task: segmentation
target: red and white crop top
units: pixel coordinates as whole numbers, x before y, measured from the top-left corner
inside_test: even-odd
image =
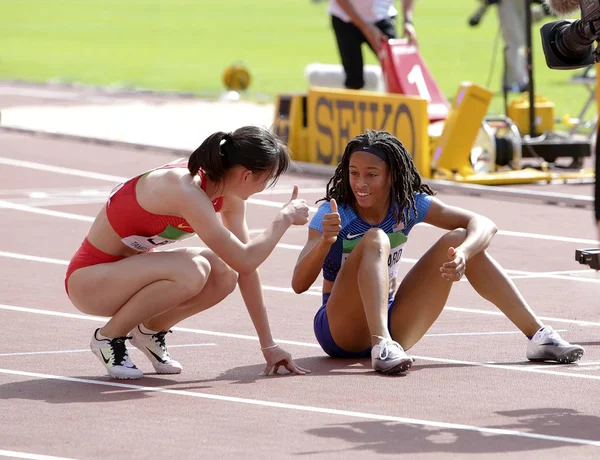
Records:
[[[144,252],[157,247],[176,242],[194,235],[194,231],[186,220],[177,216],[151,213],[140,206],[136,194],[136,186],[140,178],[148,175],[149,171],[116,186],[111,192],[106,207],[107,216],[110,224],[125,245],[140,252]],[[165,165],[152,170],[180,168],[188,168],[185,163]],[[223,196],[212,201],[215,212],[219,212],[223,202]],[[206,183],[202,180],[201,188],[206,191]]]

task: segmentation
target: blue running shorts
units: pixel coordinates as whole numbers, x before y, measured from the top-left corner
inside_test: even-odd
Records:
[[[314,330],[317,340],[325,353],[334,358],[361,358],[370,357],[371,347],[359,352],[352,352],[344,350],[336,344],[331,334],[326,311],[326,305],[331,293],[325,293],[323,296],[323,303],[315,315],[314,320]],[[388,300],[388,329],[395,298],[394,296],[390,296]]]

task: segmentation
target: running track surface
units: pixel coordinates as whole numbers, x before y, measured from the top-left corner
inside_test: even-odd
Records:
[[[291,228],[260,270],[274,338],[312,373],[305,376],[260,376],[264,363],[254,331],[238,291],[212,309],[180,323],[168,337],[172,355],[185,366],[182,375],[156,376],[142,354],[131,346],[132,360],[148,374],[138,381],[113,381],[104,376],[104,369],[87,347],[93,330],[104,320],[80,314],[70,303],[62,288],[65,268],[111,188],[121,179],[174,159],[170,153],[97,145],[69,140],[0,132],[0,266],[3,281],[0,293],[1,348],[0,353],[0,402],[2,409],[0,456],[86,458],[146,458],[159,455],[171,458],[376,458],[404,455],[408,458],[539,458],[598,458],[600,451],[600,275],[574,261],[574,249],[595,246],[590,210],[441,194],[440,199],[490,216],[501,229],[488,250],[507,270],[536,313],[568,340],[585,345],[585,358],[577,365],[532,364],[525,359],[526,340],[494,306],[479,297],[466,281],[454,285],[447,307],[427,335],[410,352],[418,359],[406,377],[387,377],[373,373],[369,360],[336,360],[327,358],[315,342],[311,320],[320,303],[319,281],[311,291],[298,296],[289,289],[293,266],[306,237],[307,227]],[[311,206],[324,194],[325,178],[286,174],[275,188],[248,202],[249,229],[260,230],[272,219],[296,183]],[[401,268],[403,274],[443,232],[421,224],[412,231]],[[561,186],[578,194],[591,194],[590,186]],[[189,245],[202,245],[196,238]]]

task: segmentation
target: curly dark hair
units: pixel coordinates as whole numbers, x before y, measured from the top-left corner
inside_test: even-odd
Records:
[[[356,200],[349,181],[349,164],[352,153],[362,148],[371,148],[383,154],[391,174],[390,203],[394,204],[394,216],[398,224],[411,208],[417,214],[414,195],[418,192],[435,195],[434,191],[426,184],[422,183],[422,179],[415,166],[412,157],[400,140],[387,131],[368,130],[364,133],[356,136],[347,144],[340,162],[326,187],[326,196],[318,201],[335,199],[338,204],[349,205],[356,210]]]

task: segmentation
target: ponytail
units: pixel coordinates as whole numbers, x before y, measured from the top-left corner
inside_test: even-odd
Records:
[[[192,176],[197,175],[201,169],[211,181],[218,182],[223,178],[228,165],[226,159],[226,141],[233,142],[231,134],[219,131],[214,133],[204,140],[200,146],[195,150],[191,154],[188,161],[188,170]]]
[[[191,175],[195,177],[200,171],[204,173],[208,179],[214,182],[219,182],[223,180],[228,169],[238,165],[242,166],[255,173],[267,172],[271,174],[271,185],[288,169],[290,161],[289,152],[286,146],[276,136],[266,129],[255,126],[244,126],[231,133],[219,131],[214,133],[204,140],[200,146],[190,155],[188,162],[188,169]]]

